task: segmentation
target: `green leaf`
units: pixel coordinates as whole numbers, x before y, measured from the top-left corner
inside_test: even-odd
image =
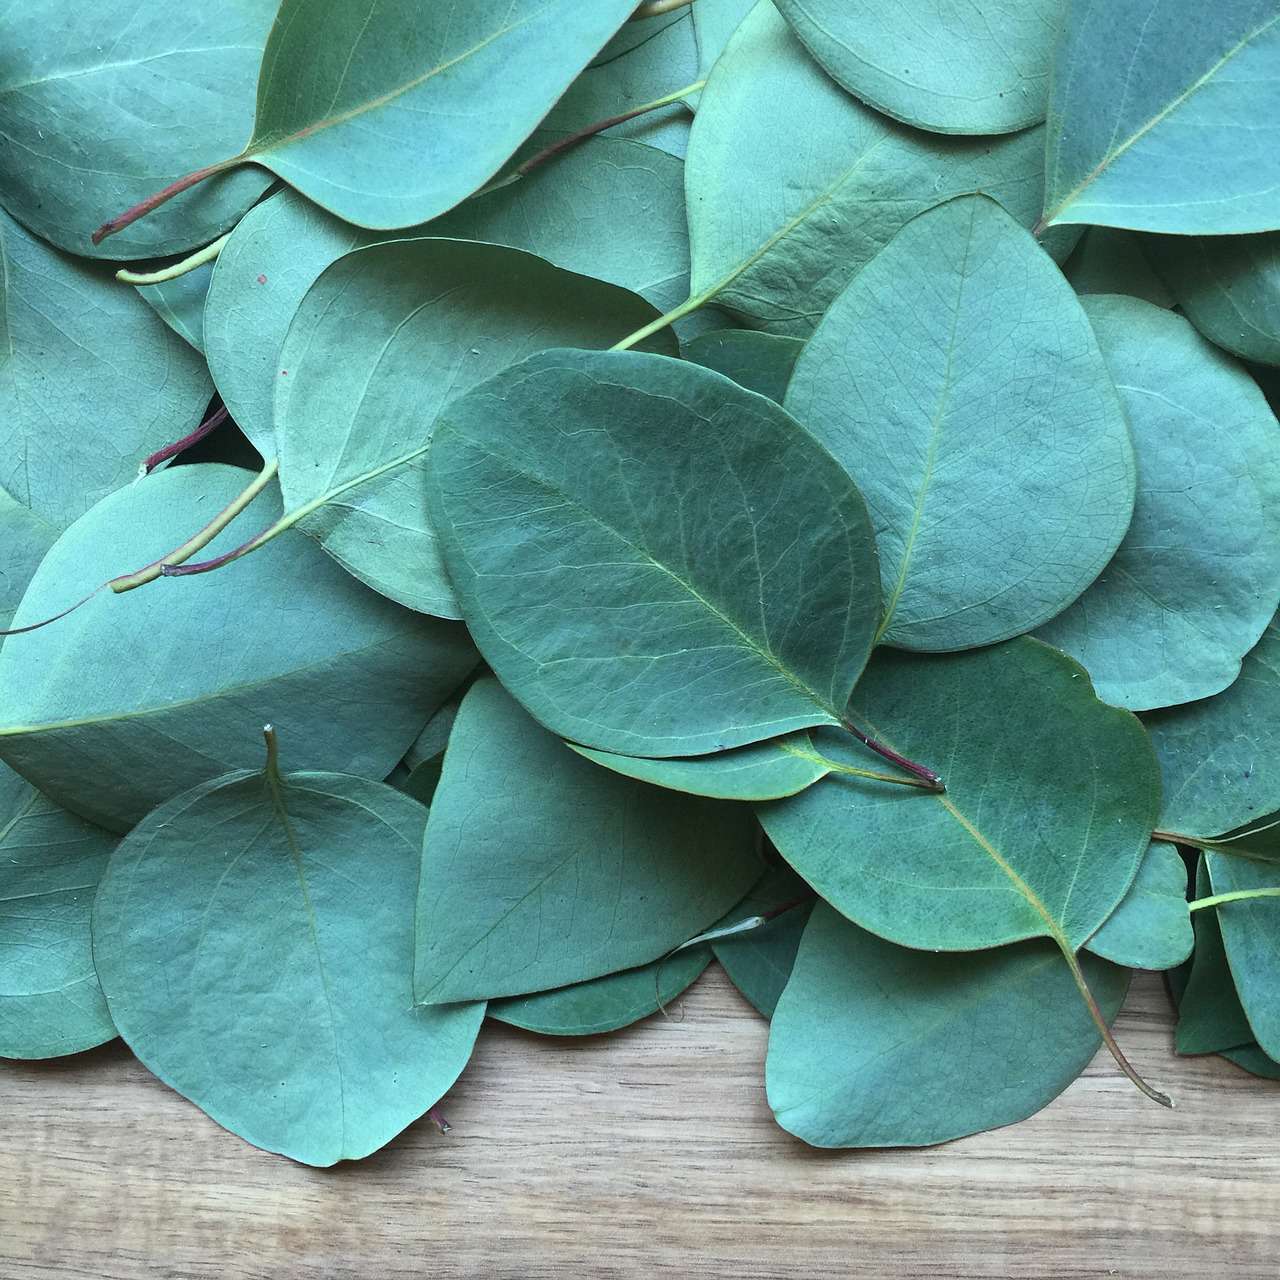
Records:
[[[947,650],[992,643],[1027,631],[1064,610],[1098,576],[1125,534],[1135,500],[1134,458],[1121,406],[1090,325],[1074,293],[1028,234],[991,200],[967,196],[920,214],[861,272],[835,302],[804,349],[787,390],[786,407],[831,450],[865,493],[875,525],[886,604],[877,639],[908,649]]]
[[[1202,849],[1231,854],[1264,862],[1280,863],[1280,814],[1273,814],[1253,820],[1235,831],[1210,839],[1200,838],[1191,841]]]
[[[541,127],[568,135],[664,97],[700,77],[694,27],[694,8],[626,23],[576,79],[544,120]],[[687,149],[691,118],[687,105],[677,102],[613,126],[605,136],[609,138],[627,138],[652,146],[682,160]]]
[[[1226,234],[1280,228],[1280,156],[1275,103],[1280,87],[1280,16],[1272,0],[1225,0],[1208,11],[1198,0],[1161,0],[1117,5],[1100,0],[1071,0],[1055,59],[1049,110],[1044,223],[1088,223],[1180,234]]]
[[[700,932],[739,899],[761,871],[749,808],[679,795],[621,777],[581,759],[527,716],[494,679],[481,679],[467,693],[453,730],[426,832],[418,904],[414,986],[417,1000],[428,1004],[521,994],[563,986],[649,963]]]
[[[1202,909],[1194,914],[1195,949],[1187,982],[1177,999],[1179,1017],[1174,1037],[1178,1054],[1194,1055],[1217,1052],[1254,1043],[1254,1035],[1240,1001],[1228,963],[1216,909]],[[1213,890],[1202,858],[1197,870],[1196,897],[1208,897]]]
[[[0,488],[0,629],[7,628],[26,588],[44,555],[56,539],[58,530]]]
[[[432,716],[401,762],[386,781],[425,805],[430,805],[440,778],[444,754],[463,695],[460,691],[447,700]]]
[[[5,59],[0,79],[0,203],[39,236],[80,255],[136,259],[182,252],[212,240],[234,223],[268,185],[269,177],[253,167],[218,177],[191,196],[119,234],[106,248],[94,248],[89,234],[102,218],[170,180],[176,172],[216,161],[239,145],[252,125],[252,86],[276,7],[275,0],[247,0],[198,6],[120,3],[68,4],[63,0],[30,0],[6,12]]]
[[[1236,237],[1150,237],[1143,243],[1185,314],[1200,332],[1216,344],[1248,360],[1280,366],[1280,234]]]
[[[214,266],[211,261],[171,280],[152,285],[136,286],[138,294],[177,335],[198,351],[204,352],[204,310]]]
[[[714,953],[736,988],[760,1014],[770,1019],[792,971],[797,950],[813,907],[812,894],[807,885],[783,863],[769,868],[742,902],[726,915],[721,923],[725,925],[759,914],[770,914],[790,903],[797,904],[769,919],[760,927],[743,933],[721,938],[712,943]]]
[[[487,1009],[490,1017],[535,1033],[554,1036],[577,1036],[607,1033],[632,1024],[663,1009],[694,983],[710,963],[711,951],[706,947],[697,947],[650,964],[544,992],[493,1001]]]
[[[1133,521],[1112,562],[1072,607],[1037,632],[1086,666],[1102,699],[1136,711],[1201,700],[1227,688],[1239,676],[1242,658],[1255,646],[1280,603],[1280,427],[1260,391],[1245,371],[1202,339],[1184,318],[1133,297],[1094,296],[1083,303],[1121,397],[1134,442],[1138,475]]]
[[[94,970],[90,939],[90,917],[94,893],[116,840],[108,834],[59,808],[8,768],[0,765],[0,1057],[34,1059],[80,1052],[114,1038],[116,1033]]]
[[[1233,901],[1203,910],[1216,912],[1225,950],[1238,995],[1258,1045],[1272,1059],[1280,1056],[1280,897]],[[1206,852],[1204,858],[1213,895],[1276,887],[1280,882],[1277,866],[1222,853]]]
[[[474,0],[465,6],[421,5],[419,0],[364,0],[335,7],[330,0],[283,0],[264,52],[258,86],[256,122],[249,143],[230,163],[250,162],[268,168],[320,206],[355,225],[385,229],[414,226],[448,210],[483,185],[515,151],[634,8],[634,0]]]
[[[669,789],[712,798],[742,801],[768,800],[794,794],[827,775],[828,765],[816,755],[807,734],[797,733],[709,755],[659,759],[630,756],[568,744],[578,754],[617,773]]]
[[[535,356],[452,403],[437,426],[429,467],[430,506],[452,584],[479,649],[506,687],[549,729],[584,745],[631,755],[704,755],[821,723],[839,724],[854,682],[866,662],[879,613],[878,575],[870,526],[861,496],[833,459],[777,406],[702,367],[651,355],[560,351]]]
[[[1187,870],[1175,846],[1158,840],[1152,843],[1140,865],[1137,877],[1124,899],[1088,943],[1091,952],[1117,964],[1146,970],[1167,970],[1183,963],[1191,953],[1194,942],[1191,919],[1187,905]]]
[[[1223,1051],[1221,1055],[1230,1062],[1253,1075],[1272,1080],[1280,1080],[1280,1063],[1266,1055],[1255,1043]]]
[[[8,639],[0,651],[0,757],[64,806],[111,829],[126,829],[177,792],[259,757],[261,725],[271,720],[287,735],[298,763],[380,778],[388,773],[438,706],[476,662],[462,628],[414,616],[365,590],[298,534],[288,534],[257,555],[213,574],[161,581],[125,595],[104,592],[48,630]],[[47,618],[85,589],[129,565],[148,563],[179,543],[201,516],[212,516],[242,490],[246,472],[214,464],[169,469],[108,497],[68,530],[44,559],[14,619],[17,625]],[[227,530],[210,549],[235,543]]]
[[[817,60],[843,88],[889,116],[920,128],[948,134],[996,134],[1016,131],[1045,119],[1052,55],[1065,7],[1063,0],[981,0],[959,6],[949,0],[913,0],[909,3],[888,5],[869,0],[775,0],[781,12]]]
[[[1134,233],[1107,227],[1087,228],[1062,270],[1078,294],[1126,294],[1163,307],[1172,307],[1174,300],[1163,282],[1152,269],[1143,247],[1151,241]]]
[[[104,269],[63,256],[29,235],[19,224],[0,213],[0,441],[0,488],[46,523],[62,529],[107,494],[136,478],[139,463],[153,450],[192,429],[208,401],[211,387],[202,359],[163,324],[131,290],[118,285]]]
[[[1214,697],[1144,715],[1144,721],[1157,754],[1163,779],[1163,798],[1159,822],[1161,830],[1196,837],[1211,837],[1248,825],[1280,810],[1280,626],[1273,619],[1257,646],[1245,657],[1240,677],[1227,689]]]
[[[723,374],[744,387],[781,404],[797,360],[804,346],[801,340],[749,330],[715,330],[698,336],[683,346],[685,358]]]
[[[726,47],[731,37],[757,4],[758,0],[699,0],[690,7],[697,50],[699,77],[705,79]],[[693,98],[693,104],[696,110],[698,98]]]
[[[638,292],[663,311],[686,296],[689,265],[681,164],[670,156],[633,142],[596,137],[536,169],[520,181],[471,200],[426,228],[433,235],[488,241],[534,252],[563,268]],[[281,381],[279,354],[290,323],[308,289],[325,268],[351,250],[389,237],[349,227],[287,189],[251,211],[238,226],[216,262],[205,317],[208,356],[215,383],[235,418],[264,456],[273,456],[272,417],[276,384]],[[534,144],[546,143],[551,135],[539,132]]]
[[[780,1125],[812,1145],[823,1147],[922,1146],[1020,1121],[1048,1104],[1085,1068],[1101,1041],[1057,949],[1033,943],[966,956],[963,961],[891,945],[854,926],[823,902],[814,909],[771,1025],[766,1075],[769,1102]],[[1085,954],[1081,961],[1106,1017],[1115,1018],[1127,988],[1128,972]]]
[[[355,250],[324,269],[297,309],[280,353],[274,419],[285,507],[336,561],[374,590],[410,608],[443,617],[460,617],[425,506],[425,459],[434,423],[450,401],[509,365],[548,346],[605,347],[655,318],[656,311],[634,293],[568,272],[521,250],[467,241],[426,238],[394,241]],[[655,347],[675,351],[668,331],[652,340]]]
[[[999,200],[1026,227],[1038,217],[1043,177],[1043,134],[1032,130],[998,139],[954,139],[916,132],[889,120],[846,95],[818,68],[770,4],[759,4],[734,35],[703,90],[690,141],[686,175],[693,263],[691,291],[740,315],[751,327],[801,337],[808,335],[839,292],[911,216],[957,195],[980,190]],[[1053,240],[1054,251],[1065,257],[1076,237]]]
[[[422,1010],[412,1004],[409,971],[418,854],[426,810],[383,784],[331,773],[291,773],[272,781],[241,771],[198,786],[154,811],[120,844],[101,883],[93,917],[94,961],[121,1034],[146,1067],[226,1127],[255,1145],[319,1167],[369,1155],[414,1121],[453,1084],[469,1057],[485,1010],[481,1003]]]
[[[1148,843],[1160,795],[1156,762],[1137,718],[1099,702],[1083,669],[1047,645],[1024,637],[999,646],[940,658],[880,650],[855,690],[849,713],[866,730],[901,753],[942,763],[948,791],[941,795],[835,775],[790,798],[758,806],[757,813],[778,851],[821,896],[859,925],[902,945],[941,950],[974,950],[1036,937],[1061,938],[1073,951],[1087,941],[1126,896]],[[842,761],[851,753],[837,735],[821,729],[811,735],[820,754]]]

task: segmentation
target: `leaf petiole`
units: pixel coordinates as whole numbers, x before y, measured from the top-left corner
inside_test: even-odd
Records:
[[[223,406],[216,410],[191,433],[153,453],[140,464],[139,473],[143,476],[150,474],[158,466],[194,446],[227,420],[229,411]]]
[[[211,243],[180,261],[165,268],[152,272],[139,273],[123,267],[116,272],[116,279],[122,283],[138,286],[147,286],[159,284],[178,278],[217,258],[228,241],[232,233],[228,232]]]
[[[846,717],[842,721],[843,727],[867,747],[887,760],[910,773],[920,780],[920,784],[935,792],[941,793],[945,792],[945,785],[939,775],[926,767],[908,759],[890,747],[867,734]]]
[[[1188,905],[1188,910],[1192,912],[1233,902],[1280,897],[1280,887],[1266,887],[1250,890],[1242,890],[1226,892],[1191,901]]]

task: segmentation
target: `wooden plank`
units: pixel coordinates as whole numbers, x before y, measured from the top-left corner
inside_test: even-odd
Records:
[[[1101,1055],[1061,1099],[1022,1125],[927,1150],[836,1153],[810,1150],[775,1127],[765,1104],[761,1074],[767,1029],[714,968],[672,1012],[612,1037],[552,1042],[496,1025],[486,1027],[474,1063],[443,1105],[454,1131],[443,1137],[425,1120],[366,1163],[317,1172],[251,1149],[155,1080],[118,1044],[64,1062],[0,1065],[0,1273],[5,1279],[188,1280],[466,1276],[520,1280],[570,1276],[789,1277],[1082,1277],[1275,1276],[1280,1258],[1280,1090],[1216,1058],[1176,1059],[1171,1052],[1169,1008],[1157,978],[1139,978],[1117,1031],[1135,1063],[1178,1102],[1172,1113],[1143,1100]]]

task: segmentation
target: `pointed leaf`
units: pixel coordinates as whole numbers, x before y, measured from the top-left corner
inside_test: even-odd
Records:
[[[1226,234],[1280,228],[1280,125],[1274,107],[1280,87],[1280,17],[1273,0],[1225,0],[1209,9],[1195,0],[1148,0],[1144,3],[1108,3],[1103,0],[1069,0],[1063,36],[1056,52],[1049,109],[1045,223],[1089,223],[1181,234]]]
[[[606,347],[655,318],[657,312],[634,293],[560,268],[520,250],[466,241],[426,238],[393,241],[352,251],[325,269],[300,303],[280,352],[273,423],[286,511],[307,513],[300,525],[342,566],[379,593],[418,611],[451,618],[460,617],[426,509],[424,473],[433,424],[449,402],[498,371],[547,346]],[[653,349],[675,351],[669,330],[651,340]]]
[[[632,755],[695,756],[746,744],[819,723],[839,724],[850,691],[867,658],[880,606],[874,548],[862,498],[836,462],[777,406],[698,366],[651,355],[560,351],[535,356],[452,403],[435,432],[429,475],[431,511],[452,583],[478,647],[506,687],[549,729],[585,745]]]
[[[1201,338],[1184,318],[1135,298],[1097,296],[1083,303],[1122,399],[1135,446],[1138,479],[1133,521],[1113,560],[1076,603],[1037,633],[1085,664],[1102,699],[1136,711],[1189,702],[1221,692],[1239,676],[1241,660],[1257,642],[1280,603],[1280,426],[1248,373]]]
[[[276,6],[275,0],[244,0],[206,5],[120,3],[115,0],[69,5],[59,0],[29,0],[6,13],[5,61],[0,80],[0,203],[41,237],[77,254],[115,259],[152,257],[185,251],[212,240],[235,222],[269,184],[269,177],[253,167],[215,178],[181,203],[160,210],[99,248],[90,243],[90,232],[104,218],[170,181],[177,173],[219,160],[239,146],[253,123],[253,84]]]
[[[802,340],[748,330],[718,330],[700,335],[683,346],[685,358],[721,373],[744,387],[781,404],[798,358],[803,348]]]
[[[1000,207],[983,197],[965,197],[934,208],[911,221],[834,302],[796,364],[785,406],[832,451],[864,491],[875,523],[886,604],[879,639],[911,649],[946,650],[986,644],[1020,634],[1061,612],[1098,576],[1125,534],[1134,503],[1134,460],[1121,405],[1085,313],[1051,261]]]
[[[684,796],[629,780],[584,761],[527,716],[495,680],[482,678],[468,692],[453,729],[423,846],[414,977],[415,999],[429,1003],[522,994],[576,983],[654,961],[717,920],[759,876],[760,864],[749,808]]]
[[[1101,1042],[1057,948],[1032,943],[963,957],[939,956],[891,945],[852,925],[824,903],[818,903],[807,926],[792,974],[772,1019],[766,1073],[769,1102],[780,1125],[812,1145],[823,1147],[922,1146],[1017,1122],[1046,1106],[1084,1069]],[[1115,1017],[1129,983],[1127,971],[1085,954],[1082,965],[1106,1017]]]
[[[223,1125],[255,1145],[319,1167],[369,1155],[414,1121],[453,1084],[469,1056],[485,1010],[481,1003],[422,1010],[411,1002],[409,970],[417,858],[427,811],[389,786],[326,772],[285,774],[276,794],[261,774],[242,771],[186,791],[147,817],[118,848],[102,881],[94,911],[94,959],[121,1035],[148,1068]]]
[[[116,1033],[94,970],[90,939],[90,915],[96,888],[115,842],[114,837],[59,808],[8,768],[0,765],[0,1057],[34,1059],[80,1052],[114,1038]]]
[[[703,90],[690,141],[686,175],[693,263],[692,291],[742,316],[751,327],[804,338],[840,291],[911,216],[957,195],[982,190],[999,201],[1028,227],[1039,214],[1043,174],[1043,133],[1028,131],[998,139],[953,139],[920,133],[885,118],[845,94],[817,67],[771,4],[761,3],[738,28]],[[1076,239],[1048,238],[1063,257]]]
[[[1046,113],[1052,55],[1065,7],[1063,0],[981,0],[959,6],[948,0],[917,0],[891,5],[863,0],[777,0],[778,8],[817,60],[846,90],[888,115],[919,128],[959,134],[993,134],[1011,132],[1042,121]]]
[[[167,798],[203,780],[260,758],[260,726],[270,720],[292,739],[291,753],[299,762],[380,778],[389,772],[432,713],[476,661],[462,628],[414,616],[365,590],[298,534],[289,533],[252,557],[205,576],[165,580],[126,595],[104,592],[44,632],[10,637],[0,651],[0,757],[67,808],[112,829],[126,829]],[[243,489],[246,472],[205,464],[168,469],[105,499],[64,534],[43,561],[14,619],[17,624],[38,621],[64,608],[75,593],[131,565],[144,565],[169,550]],[[234,545],[233,529],[223,533],[210,549]]]
[[[833,775],[791,798],[758,806],[763,826],[781,854],[819,894],[856,923],[898,943],[927,949],[973,950],[1034,937],[1061,937],[1073,948],[1083,946],[1129,891],[1148,843],[1160,796],[1155,759],[1137,718],[1097,701],[1084,671],[1063,654],[1025,637],[999,646],[940,658],[880,650],[856,688],[849,710],[854,720],[901,754],[940,762],[948,790],[942,795]],[[845,760],[851,751],[837,735],[821,729],[811,734],[820,754]]]
[[[1187,904],[1187,870],[1175,846],[1158,840],[1152,843],[1140,865],[1137,877],[1129,891],[1113,913],[1089,941],[1088,949],[1096,955],[1126,967],[1153,970],[1171,969],[1184,962],[1191,953],[1194,943],[1191,918]]]
[[[1218,345],[1246,359],[1272,365],[1280,365],[1280,234],[1255,236],[1149,237],[1144,245],[1185,314],[1204,335]]]

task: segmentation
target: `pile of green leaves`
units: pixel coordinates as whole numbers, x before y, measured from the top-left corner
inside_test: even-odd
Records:
[[[35,0],[9,14],[0,84],[0,431],[0,1056],[72,1054],[119,1035],[153,1072],[247,1141],[320,1166],[369,1154],[433,1107],[464,1069],[485,1016],[550,1036],[603,1033],[661,1011],[715,959],[771,1025],[764,1083],[778,1123],[813,1145],[929,1144],[1027,1117],[1064,1089],[1105,1041],[1134,1084],[1161,1101],[1110,1036],[1132,969],[1170,970],[1180,1053],[1220,1053],[1257,1075],[1280,1076],[1280,433],[1271,405],[1280,363],[1280,7],[1275,0],[972,0],[649,0],[248,0],[204,7]]]

